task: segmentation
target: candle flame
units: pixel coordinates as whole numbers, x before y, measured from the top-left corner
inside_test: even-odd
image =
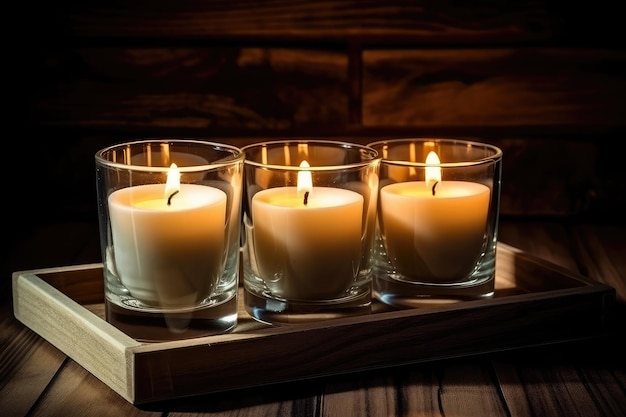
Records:
[[[164,197],[168,201],[168,205],[169,205],[171,197],[176,194],[180,191],[180,177],[181,175],[176,164],[172,163],[169,170],[168,169],[167,179],[165,187]]]
[[[309,195],[312,191],[312,176],[311,171],[306,170],[302,170],[298,172],[297,187],[297,192],[298,196],[303,198],[303,201],[306,206]],[[305,160],[303,160],[300,165],[301,168],[305,168],[310,167],[309,163]]]
[[[433,190],[433,195],[435,194],[434,187],[442,180],[441,167],[439,166],[440,162],[438,155],[434,151],[430,151],[426,159],[425,178],[426,184],[428,188]]]

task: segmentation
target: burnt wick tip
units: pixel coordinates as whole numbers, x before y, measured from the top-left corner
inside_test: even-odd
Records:
[[[435,182],[432,187],[432,194],[434,197],[436,193],[435,190],[436,186],[438,185],[439,181],[435,181]]]
[[[171,201],[174,195],[178,194],[179,193],[178,189],[177,191],[175,191],[168,197],[167,204],[168,206],[171,205]]]
[[[303,200],[304,205],[307,205],[308,203],[309,191],[306,191],[304,194],[304,202]]]

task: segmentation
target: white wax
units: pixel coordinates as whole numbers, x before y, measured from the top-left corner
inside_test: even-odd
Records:
[[[404,276],[428,282],[453,282],[466,279],[471,272],[482,251],[486,230],[490,196],[490,189],[486,186],[478,183],[458,181],[442,181],[437,184],[435,196],[427,183],[414,181],[390,184],[382,188],[380,194],[382,231],[388,256],[396,270]]]
[[[149,305],[172,308],[190,307],[210,295],[221,274],[223,260],[226,207],[226,196],[224,192],[213,187],[191,184],[181,184],[180,192],[172,197],[170,206],[164,196],[164,183],[123,188],[112,193],[109,197],[109,206],[115,267],[122,282],[134,297]]]
[[[279,187],[257,192],[252,199],[252,215],[254,227],[254,244],[256,257],[261,275],[274,294],[291,299],[315,300],[336,298],[342,295],[350,286],[358,272],[360,259],[362,227],[363,197],[354,191],[327,187],[313,187],[306,206],[296,187]]]

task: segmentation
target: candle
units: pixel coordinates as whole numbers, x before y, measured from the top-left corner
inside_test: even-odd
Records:
[[[414,181],[389,184],[382,188],[380,194],[382,230],[388,257],[396,270],[401,274],[415,281],[434,282],[451,282],[467,280],[483,251],[491,190],[483,184],[465,181],[442,181],[438,156],[432,151],[426,159],[426,181]]]
[[[359,270],[362,228],[363,197],[354,191],[329,187],[313,187],[311,172],[304,170],[299,172],[297,186],[271,188],[257,192],[251,202],[254,225],[254,245],[260,274],[275,295],[283,298],[309,300],[335,299],[349,289]],[[301,167],[308,167],[308,163],[304,160]]]
[[[224,246],[224,234],[226,210],[226,193],[216,188],[194,184],[180,184],[180,174],[175,164],[171,165],[166,184],[154,184],[126,187],[113,192],[108,199],[115,264],[118,275],[132,296],[151,306],[173,308],[189,307],[209,296],[221,275]]]

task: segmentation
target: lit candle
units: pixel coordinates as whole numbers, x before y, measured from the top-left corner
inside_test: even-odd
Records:
[[[224,246],[224,234],[226,210],[226,193],[216,188],[194,184],[180,184],[180,173],[176,165],[171,164],[166,184],[152,184],[128,187],[113,192],[108,199],[111,224],[114,256],[118,275],[133,296],[148,305],[171,308],[188,307],[209,296],[221,275]]]
[[[298,186],[271,188],[257,192],[251,199],[256,257],[261,275],[275,295],[290,299],[319,300],[337,297],[349,289],[359,269],[361,247],[363,196],[351,190],[328,187],[313,186],[311,172],[303,169],[298,176]],[[309,167],[308,163],[304,160],[300,167]]]
[[[431,152],[426,161],[426,181],[403,182],[386,185],[380,192],[383,232],[387,254],[392,264],[402,275],[426,282],[452,282],[466,279],[471,272],[482,252],[485,236],[490,197],[490,189],[482,184],[465,181],[442,181],[440,163],[436,153]]]

